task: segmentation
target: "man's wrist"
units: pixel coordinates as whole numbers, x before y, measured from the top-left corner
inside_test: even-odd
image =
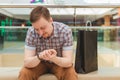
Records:
[[[42,60],[39,56],[39,54],[37,54],[37,58],[41,61]]]
[[[51,62],[55,62],[57,59],[57,57],[52,58],[50,60]]]

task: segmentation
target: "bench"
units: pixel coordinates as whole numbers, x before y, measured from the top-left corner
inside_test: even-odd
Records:
[[[91,72],[86,74],[78,74],[79,79],[77,80],[120,80],[120,68],[110,68],[106,67],[108,68],[99,68],[98,71]],[[0,80],[17,80],[18,74],[19,76],[19,72],[21,68],[22,67],[0,67]],[[37,80],[57,80],[57,79],[54,75],[50,74],[47,74],[42,76]]]

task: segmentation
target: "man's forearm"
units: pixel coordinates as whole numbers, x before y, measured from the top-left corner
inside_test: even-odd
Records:
[[[24,66],[28,68],[32,68],[36,66],[40,63],[40,60],[36,57],[38,56],[33,56],[35,57],[30,57],[25,59],[24,62]]]
[[[68,67],[72,66],[72,61],[66,58],[60,57],[55,57],[55,58],[51,60],[53,62],[59,66],[64,67]]]

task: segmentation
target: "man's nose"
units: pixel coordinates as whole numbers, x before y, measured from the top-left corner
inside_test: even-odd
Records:
[[[42,36],[43,35],[43,31],[39,30],[39,34]]]

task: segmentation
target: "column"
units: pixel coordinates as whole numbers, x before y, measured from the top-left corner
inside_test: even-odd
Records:
[[[108,29],[104,30],[104,41],[110,41],[110,31],[111,30]],[[110,27],[110,15],[106,15],[105,17],[104,15],[104,26],[106,27]]]

